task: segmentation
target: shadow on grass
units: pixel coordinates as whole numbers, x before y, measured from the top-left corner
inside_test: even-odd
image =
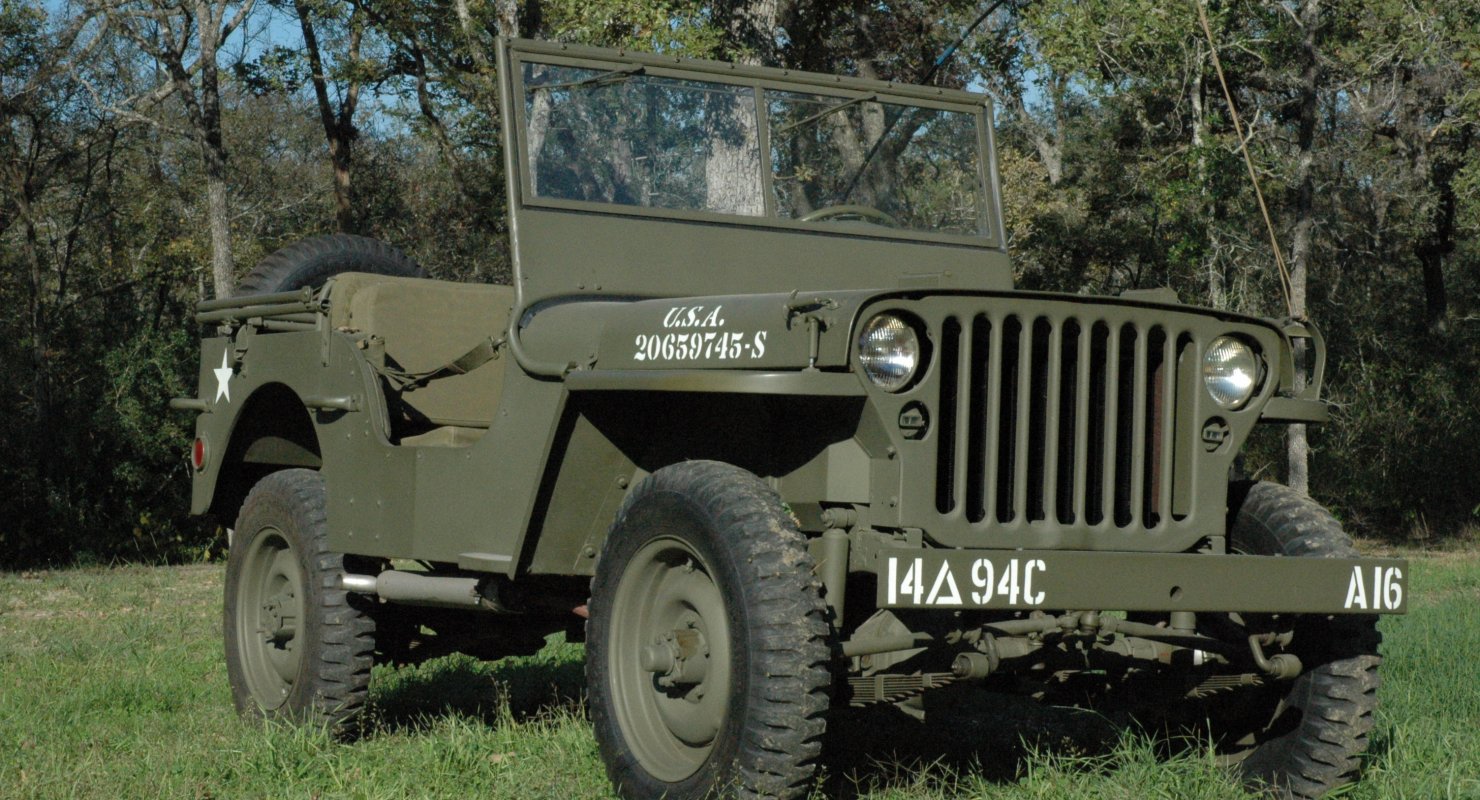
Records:
[[[584,655],[581,647],[556,641],[534,656],[512,657],[490,662],[463,655],[448,656],[412,666],[396,668],[377,668],[369,702],[369,715],[381,732],[423,731],[445,718],[458,717],[477,720],[491,726],[538,717],[554,711],[580,708],[584,695]]]
[[[1357,780],[1360,782],[1369,769],[1376,767],[1380,769],[1390,764],[1396,758],[1395,753],[1397,747],[1394,728],[1388,724],[1382,724],[1374,728],[1369,737],[1368,746],[1366,752],[1359,762]]]
[[[970,686],[958,686],[925,693],[926,722],[920,723],[889,704],[833,712],[823,757],[827,775],[824,791],[828,798],[852,798],[889,789],[918,785],[921,771],[947,783],[969,776],[993,783],[1011,783],[1021,778],[1028,762],[1046,755],[1082,759],[1088,768],[1115,750],[1127,729],[1097,713],[1074,708],[1046,706],[1028,698],[989,692]]]
[[[825,784],[821,787],[826,797],[850,799],[891,789],[918,786],[923,771],[949,795],[952,783],[969,778],[1005,784],[1021,780],[1030,761],[1059,757],[1089,769],[1104,768],[1127,732],[1127,721],[1076,708],[1044,705],[1032,699],[966,686],[955,686],[925,693],[927,722],[921,723],[891,705],[833,711],[824,748]],[[377,668],[368,706],[373,729],[384,734],[427,730],[447,718],[471,719],[492,727],[571,710],[584,716],[584,649],[557,640],[536,655],[489,662],[458,654],[402,668]]]

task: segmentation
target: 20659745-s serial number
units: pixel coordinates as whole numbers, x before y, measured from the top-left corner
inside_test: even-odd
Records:
[[[637,361],[676,361],[758,359],[763,357],[766,351],[767,331],[759,331],[752,333],[733,331],[708,331],[670,332],[636,335],[633,359]]]

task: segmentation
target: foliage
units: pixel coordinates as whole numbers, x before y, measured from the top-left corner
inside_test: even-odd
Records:
[[[1336,505],[1350,525],[1371,535],[1441,535],[1461,529],[1480,500],[1475,474],[1480,410],[1471,388],[1480,353],[1480,325],[1476,325],[1480,184],[1477,179],[1480,20],[1472,3],[1430,0],[1416,4],[1339,2],[1324,5],[1315,38],[1318,121],[1309,153],[1298,148],[1303,4],[1214,3],[1207,8],[1235,103],[1249,128],[1249,144],[1283,249],[1293,247],[1301,211],[1297,176],[1305,156],[1316,187],[1307,305],[1331,346],[1326,395],[1336,403],[1332,424],[1312,429],[1312,493]],[[1001,15],[972,41],[969,53],[1001,106],[1005,199],[1021,285],[1066,291],[1114,292],[1129,287],[1169,285],[1187,302],[1283,317],[1269,246],[1194,4],[1156,4],[1135,0],[1047,1]],[[1248,467],[1279,478],[1283,471],[1279,443],[1262,434],[1249,454]],[[1036,155],[1037,169],[1022,170],[1017,154]]]
[[[214,545],[221,523],[186,518],[188,417],[164,409],[165,400],[195,387],[192,306],[220,283],[211,266],[232,261],[239,276],[270,251],[304,236],[346,227],[402,246],[438,278],[508,281],[506,212],[491,43],[514,19],[522,35],[987,90],[996,99],[1004,207],[1019,286],[1096,293],[1167,284],[1188,302],[1260,314],[1284,314],[1267,239],[1194,6],[1140,0],[1008,0],[947,59],[937,60],[984,6],[962,0],[596,0],[590,1],[273,0],[254,5],[215,0],[210,9],[251,12],[216,49],[220,143],[213,142],[202,72],[172,90],[161,78],[172,59],[189,68],[201,55],[180,8],[141,0],[73,0],[53,5],[0,0],[0,443],[10,457],[0,466],[0,564],[197,558]],[[1444,536],[1476,522],[1480,499],[1480,407],[1472,389],[1480,357],[1480,10],[1469,0],[1330,0],[1313,30],[1318,125],[1301,148],[1301,90],[1307,83],[1303,5],[1231,1],[1206,6],[1235,102],[1250,129],[1248,143],[1283,247],[1290,249],[1303,218],[1310,223],[1309,314],[1323,327],[1331,352],[1326,393],[1336,404],[1332,424],[1312,430],[1314,494],[1333,502],[1351,527],[1387,536]],[[1264,430],[1249,453],[1247,468],[1280,477],[1284,464],[1278,430]],[[161,56],[153,8],[188,34]],[[223,208],[202,187],[225,180],[225,241],[210,234]],[[1302,211],[1299,174],[1310,175],[1315,199]],[[319,71],[298,31],[314,29]]]

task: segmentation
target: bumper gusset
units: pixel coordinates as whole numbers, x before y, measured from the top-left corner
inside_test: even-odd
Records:
[[[879,553],[877,603],[882,608],[980,609],[1095,609],[1137,611],[1211,611],[1333,614],[1406,614],[1408,565],[1406,560],[1381,558],[1308,558],[1232,555],[1088,552],[1078,551],[886,549]]]

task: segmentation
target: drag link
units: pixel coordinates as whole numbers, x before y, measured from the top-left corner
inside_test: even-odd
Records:
[[[1300,675],[1303,670],[1303,665],[1298,657],[1290,653],[1279,653],[1266,658],[1261,644],[1278,642],[1280,637],[1272,634],[1252,634],[1248,638],[1251,655],[1256,665],[1271,678],[1283,681],[1292,680]],[[1288,637],[1283,637],[1288,641]]]

